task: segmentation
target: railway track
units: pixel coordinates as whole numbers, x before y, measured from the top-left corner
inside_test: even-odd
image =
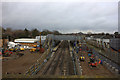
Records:
[[[74,75],[72,59],[70,55],[68,41],[63,41],[60,46],[54,54],[50,59],[45,66],[44,70],[43,68],[42,71],[39,73],[42,75]]]
[[[68,75],[69,74],[69,70],[68,65],[69,67],[69,60],[68,62],[69,59],[67,55],[68,55],[67,50],[64,50],[64,55],[65,53],[64,58],[61,71],[61,75]]]
[[[56,50],[52,56],[47,62],[37,75],[46,75],[51,76],[49,75],[54,76],[61,76],[76,75],[91,76],[113,76],[113,74],[107,69],[103,66],[99,64],[98,65],[96,68],[90,68],[88,65],[89,60],[88,53],[84,51],[86,50],[84,50],[85,48],[84,44],[82,47],[83,52],[82,50],[81,53],[75,54],[73,51],[73,54],[71,49],[69,49],[69,45],[70,46],[68,41],[63,41]],[[84,57],[85,55],[85,61],[83,62],[80,61],[80,67],[79,64],[79,63],[75,61],[78,60],[78,57],[79,59],[82,53]],[[80,71],[80,69],[78,68],[81,67],[82,71],[82,73],[80,73],[79,69]]]

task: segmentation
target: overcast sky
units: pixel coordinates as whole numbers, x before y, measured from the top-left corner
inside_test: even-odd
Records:
[[[87,31],[96,32],[106,32],[113,33],[116,31],[118,31],[118,3],[116,2],[65,2],[37,2],[33,3],[25,2],[9,2],[5,3],[2,3],[2,26],[5,28],[9,27],[13,29],[21,29],[28,28],[29,30],[35,28],[39,29],[40,30],[48,29],[49,30],[57,30],[63,33],[78,32],[82,31],[83,32],[89,32]]]

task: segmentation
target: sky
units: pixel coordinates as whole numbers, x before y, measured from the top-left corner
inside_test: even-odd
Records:
[[[22,29],[26,28],[30,30],[36,28],[41,31],[45,29],[52,30],[57,30],[63,33],[68,33],[85,32],[83,33],[92,32],[98,32],[113,33],[116,31],[118,31],[118,2],[3,2],[2,5],[2,27],[7,28],[9,27],[13,29]]]

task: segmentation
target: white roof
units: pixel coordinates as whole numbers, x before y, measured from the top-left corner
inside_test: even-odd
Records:
[[[41,36],[41,40],[46,40],[46,36]],[[36,39],[40,39],[40,36],[36,36]]]
[[[109,44],[110,40],[108,39],[103,39],[103,42],[108,42]]]
[[[23,43],[33,43],[39,41],[38,39],[30,39],[24,38],[26,39],[23,38],[21,39],[15,39],[14,42]]]

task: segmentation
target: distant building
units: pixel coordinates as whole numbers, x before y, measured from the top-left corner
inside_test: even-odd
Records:
[[[85,39],[90,40],[94,39],[93,36],[89,36],[91,37],[85,37]]]
[[[120,52],[120,38],[114,38],[110,39],[110,46],[112,49]]]
[[[41,36],[41,40],[46,40],[46,36]],[[35,36],[37,37],[35,38],[40,40],[40,36]]]
[[[111,35],[104,35],[100,37],[101,39],[102,44],[104,48],[110,48],[110,39],[114,37]]]
[[[39,42],[39,39],[30,39],[26,38],[23,38],[19,39],[15,39],[14,42],[17,43],[18,43],[22,45],[32,46],[33,45],[37,45],[37,42]]]
[[[95,43],[98,43],[96,45],[99,47],[106,48],[110,48],[110,39],[114,37],[111,35],[95,35],[91,37],[85,37],[89,40],[96,41]]]
[[[46,36],[41,36],[41,41],[42,45],[46,39]],[[39,41],[38,40],[37,44],[41,44],[39,42],[40,40],[40,36],[36,36],[36,40],[37,38]]]
[[[40,44],[39,40],[40,42],[40,36],[36,36],[36,38],[35,39],[27,38],[15,39],[14,42],[16,43],[20,43],[22,45],[32,46],[33,45],[39,45]],[[41,43],[43,44],[46,39],[46,36],[41,36]]]

